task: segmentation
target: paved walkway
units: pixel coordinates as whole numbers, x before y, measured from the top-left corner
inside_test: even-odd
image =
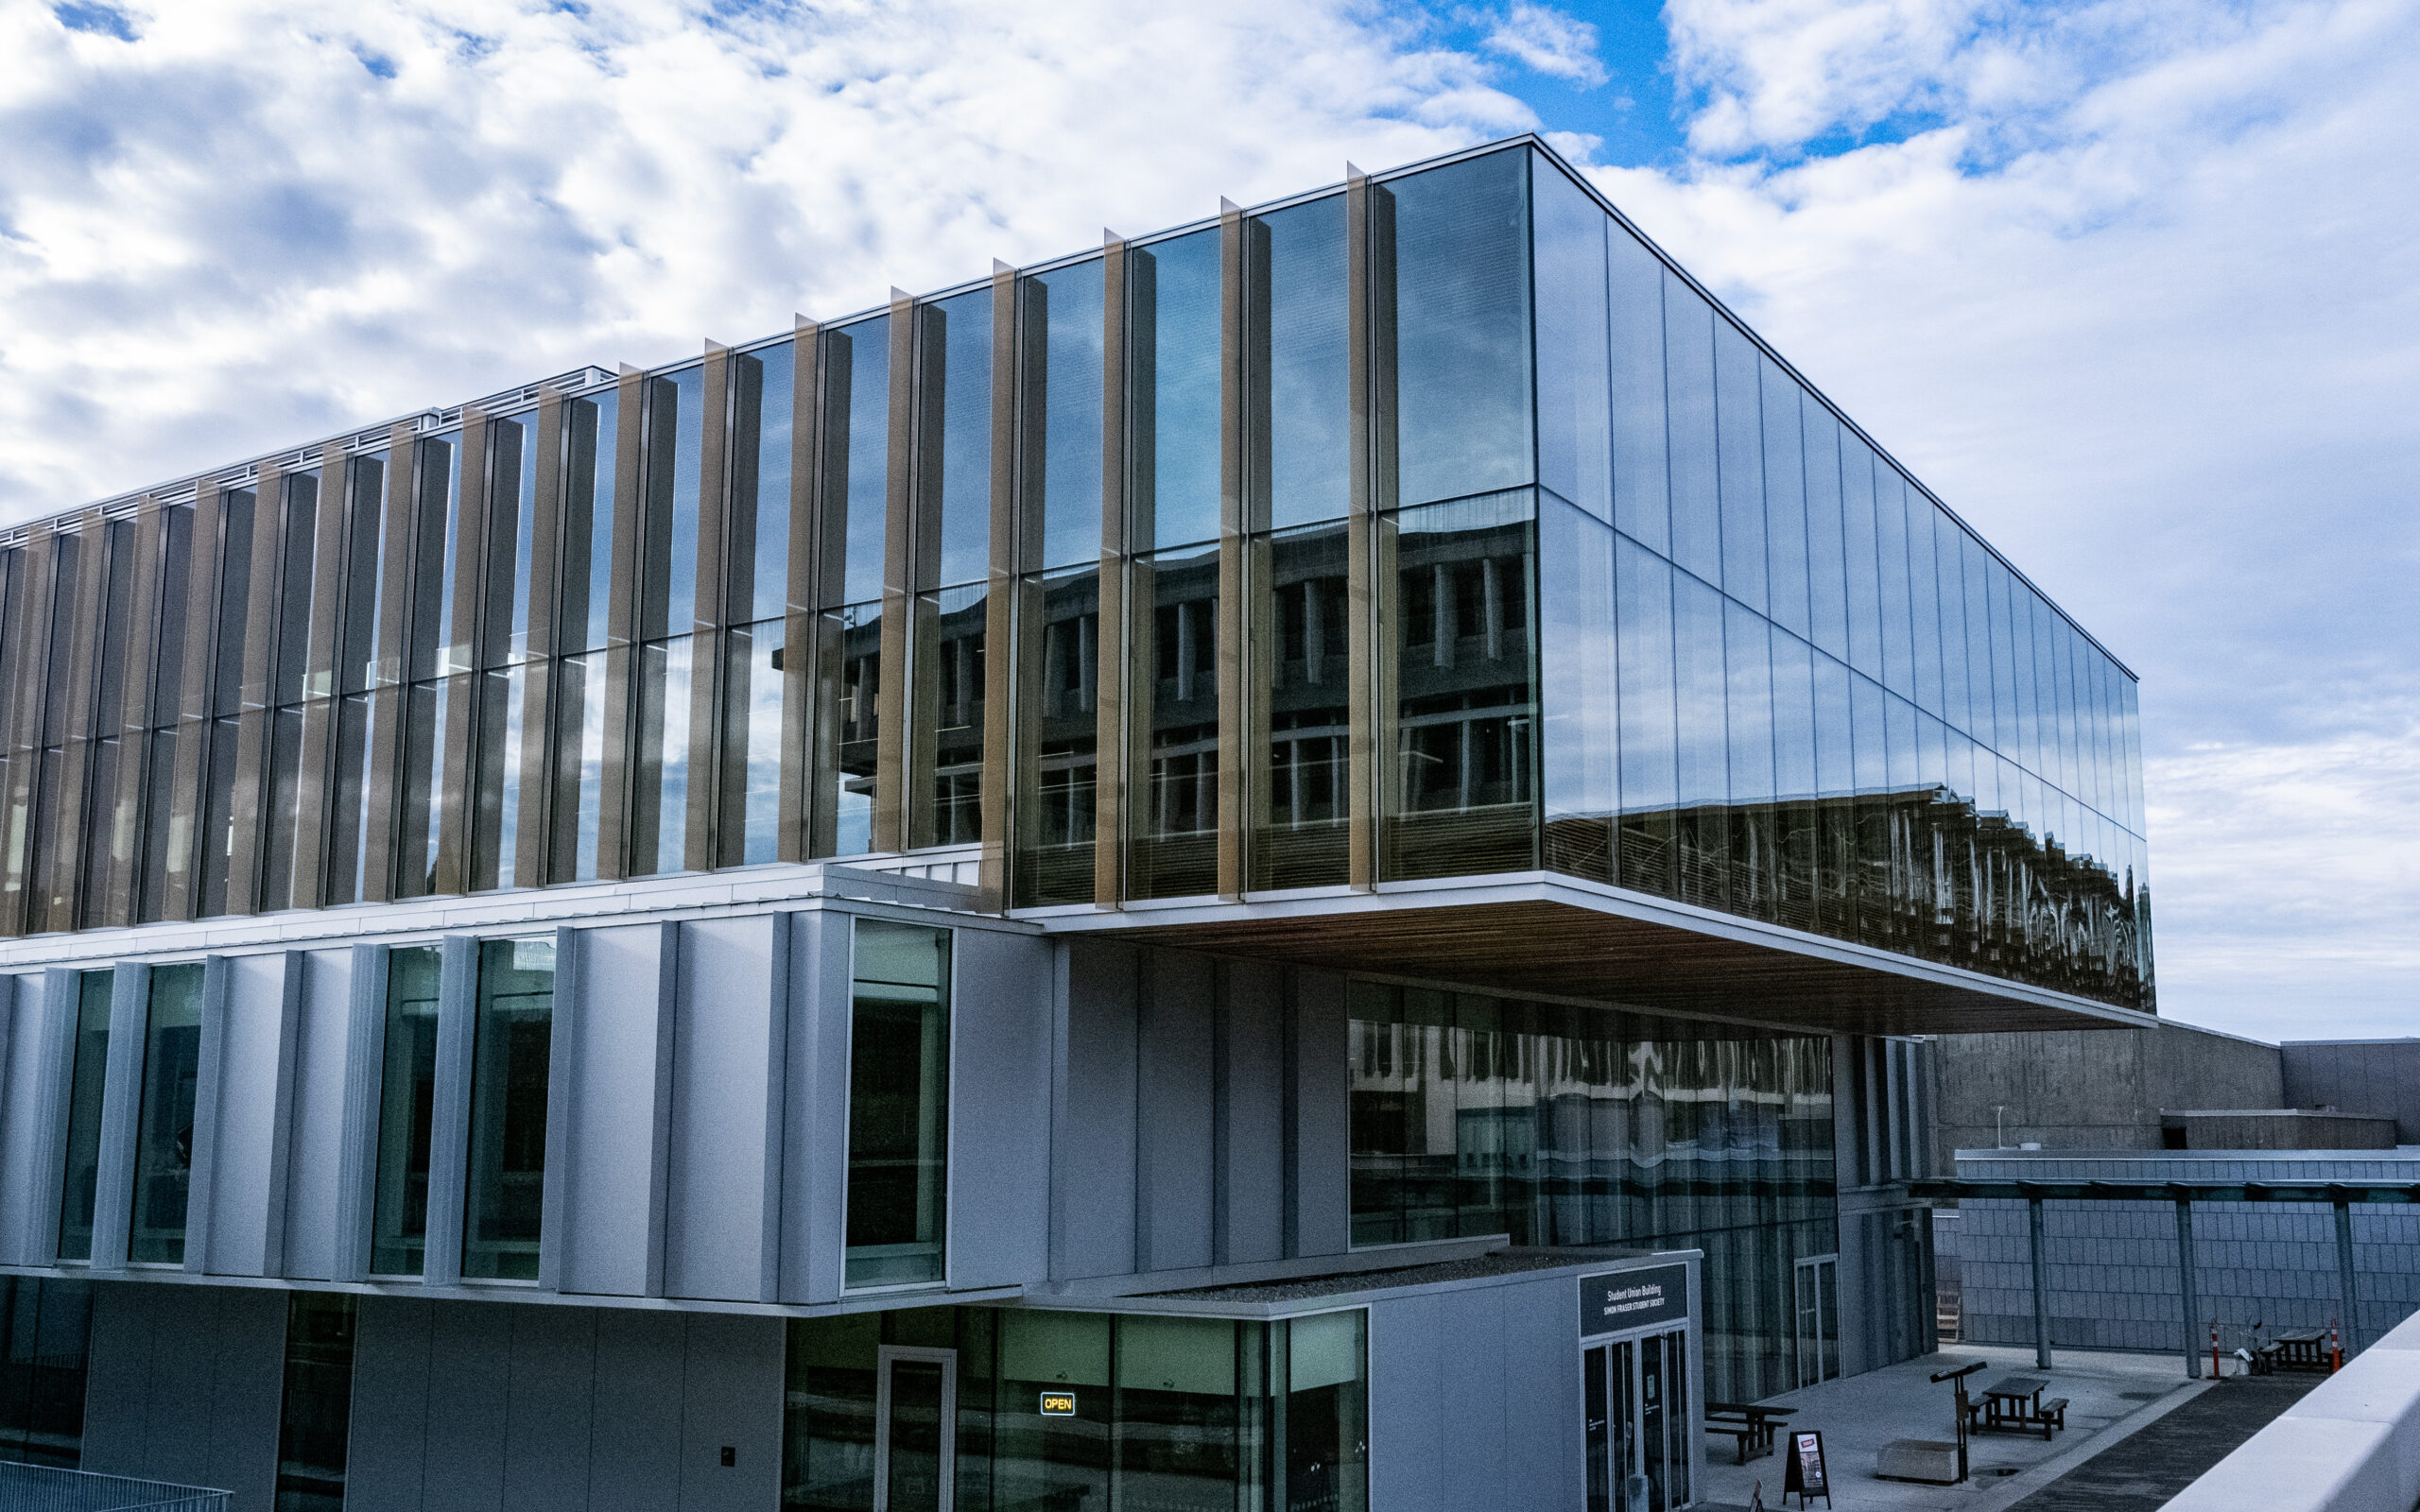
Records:
[[[2050,1441],[2029,1435],[1978,1433],[1969,1441],[1973,1478],[1963,1486],[1940,1486],[1879,1480],[1873,1474],[1878,1449],[1895,1438],[1953,1439],[1952,1390],[1927,1378],[1958,1361],[1984,1359],[1988,1367],[1969,1380],[1970,1393],[2005,1374],[2037,1375],[2031,1348],[1954,1346],[1938,1354],[1772,1398],[1774,1404],[1797,1407],[1789,1428],[1822,1430],[1838,1512],[2011,1512],[2021,1503],[2028,1512],[2101,1511],[2102,1503],[2025,1503],[2025,1499],[2052,1487],[2108,1446],[2187,1406],[2213,1389],[2206,1382],[2188,1381],[2176,1354],[2057,1353],[2045,1396],[2068,1398],[2067,1429]],[[1783,1461],[1779,1454],[1734,1465],[1732,1440],[1709,1434],[1705,1496],[1714,1507],[1746,1508],[1759,1482],[1768,1509],[1782,1505]]]
[[[2231,1378],[2220,1387],[2196,1395],[2015,1503],[2008,1512],[2152,1512],[2326,1378],[2322,1374]]]

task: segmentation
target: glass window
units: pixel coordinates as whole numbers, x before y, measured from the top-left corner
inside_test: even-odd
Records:
[[[705,432],[721,428],[703,414],[703,368],[693,366],[647,381],[647,490],[636,634],[642,641],[689,633],[695,623],[700,473]]]
[[[1018,906],[1092,902],[1095,885],[1094,845],[1097,810],[1098,657],[1098,568],[1084,566],[1028,579],[1021,587],[1019,635],[1028,657],[1018,670],[1026,691],[1018,722],[1016,757],[1020,798],[1010,814],[1018,830],[1012,885]]]
[[[1873,463],[1876,550],[1882,616],[1883,679],[1887,687],[1903,698],[1913,698],[1916,681],[1912,636],[1912,619],[1905,484],[1896,470],[1877,456]]]
[[[478,678],[480,744],[475,782],[474,817],[471,828],[472,866],[470,891],[514,886],[519,825],[527,666],[517,664],[490,669]]]
[[[376,694],[348,694],[337,702],[335,735],[335,798],[329,817],[329,860],[324,881],[326,902],[332,905],[361,902],[367,883],[367,850],[364,843],[372,788],[369,779],[370,735],[372,700],[393,700],[394,689],[385,689]]]
[[[607,692],[606,652],[561,660],[556,668],[557,720],[550,875],[554,882],[594,881],[598,871]]]
[[[1219,753],[1217,649],[1219,551],[1215,544],[1156,554],[1136,562],[1132,576],[1132,623],[1135,636],[1150,638],[1137,651],[1137,666],[1150,669],[1130,694],[1131,729],[1142,742],[1142,785],[1132,819],[1127,885],[1130,897],[1155,898],[1208,894],[1217,891]]]
[[[1919,490],[1905,489],[1908,533],[1908,549],[1914,656],[1914,702],[1936,716],[1944,712],[1943,678],[1944,644],[1935,531],[1937,508]]]
[[[342,1512],[347,1464],[357,1314],[353,1295],[298,1291],[289,1294],[274,1512]]]
[[[920,507],[925,514],[918,572],[919,585],[927,588],[975,582],[987,576],[990,560],[993,296],[988,286],[921,307],[918,314],[923,340],[919,379],[922,441],[918,465]]]
[[[1721,587],[1727,595],[1761,612],[1768,609],[1766,513],[1760,368],[1764,360],[1746,335],[1725,318],[1714,322],[1719,487],[1722,556]]]
[[[469,669],[468,648],[456,640],[454,598],[458,552],[461,448],[458,430],[425,438],[420,442],[411,552],[412,576],[406,676],[414,680]]]
[[[1259,800],[1254,817],[1249,886],[1259,889],[1340,885],[1348,881],[1350,631],[1346,530],[1327,524],[1263,537],[1253,545],[1253,617],[1248,630],[1253,691],[1266,718],[1267,766],[1252,779]],[[1180,696],[1188,690],[1167,679],[1187,676],[1202,719],[1186,733],[1183,713],[1161,718],[1170,757],[1190,740],[1196,757],[1163,765],[1164,747],[1156,743],[1152,758],[1153,801],[1167,800],[1170,817],[1183,822],[1187,778],[1197,779],[1210,809],[1200,813],[1203,864],[1215,874],[1216,689],[1212,604],[1217,591],[1215,563],[1202,562],[1192,589],[1202,595],[1190,623],[1199,639],[1189,649],[1178,639],[1176,667],[1160,661],[1158,694]],[[1183,632],[1162,609],[1156,630]],[[1171,648],[1163,639],[1154,648],[1163,655]],[[1164,793],[1163,776],[1175,785]]]
[[[343,595],[337,666],[338,693],[358,693],[394,679],[395,669],[389,666],[382,677],[376,659],[376,644],[383,587],[380,565],[385,528],[385,454],[358,455],[350,464],[351,482],[347,514]]]
[[[786,636],[786,621],[776,619],[731,628],[723,637],[724,686],[720,835],[722,866],[752,865],[778,860],[783,693],[784,681],[780,662]]]
[[[300,838],[299,782],[302,741],[303,709],[289,705],[256,716],[269,719],[268,781],[261,845],[261,882],[256,912],[268,913],[298,906],[318,906],[319,899],[293,897],[296,848]]]
[[[731,357],[735,424],[726,533],[727,575],[725,619],[732,623],[780,617],[787,607],[796,370],[794,343],[782,342]]]
[[[1672,608],[1672,567],[1624,537],[1615,546],[1620,811],[1616,879],[1619,885],[1671,897],[1675,888],[1678,742]]]
[[[1875,503],[1875,457],[1864,442],[1843,431],[1840,435],[1843,531],[1846,559],[1848,662],[1857,671],[1879,682],[1884,678],[1884,592],[1879,568]]]
[[[1543,764],[1545,866],[1610,884],[1615,880],[1612,849],[1617,802],[1616,658],[1619,643],[1616,623],[1615,537],[1608,526],[1557,499],[1541,504],[1541,648],[1546,750]]]
[[[528,659],[535,528],[539,513],[536,479],[541,445],[534,411],[493,421],[488,436],[490,484],[482,662],[491,667],[519,663]]]
[[[1286,1339],[1283,1418],[1285,1453],[1283,1504],[1289,1508],[1335,1508],[1339,1512],[1364,1512],[1368,1506],[1367,1400],[1364,1339],[1366,1313],[1356,1310],[1300,1318],[1271,1326]]]
[[[1806,509],[1801,397],[1797,384],[1772,358],[1760,357],[1765,532],[1771,615],[1776,623],[1804,639],[1811,633]]]
[[[601,648],[608,644],[614,549],[615,467],[619,392],[609,388],[564,403],[565,461],[559,619],[559,648],[567,654]]]
[[[1397,659],[1394,750],[1382,838],[1382,869],[1389,880],[1530,869],[1535,863],[1536,605],[1534,598],[1534,505],[1528,490],[1390,514],[1382,528],[1382,552],[1395,566],[1382,580],[1396,599],[1385,620],[1401,627],[1389,649]]]
[[[204,817],[198,839],[195,864],[199,879],[199,917],[224,915],[228,905],[227,893],[232,856],[234,819],[233,809],[239,719],[230,716],[212,720],[208,728],[205,770]]]
[[[1679,802],[1676,835],[1680,899],[1710,907],[1725,908],[1730,853],[1727,805],[1730,800],[1723,600],[1716,591],[1684,572],[1673,577]]]
[[[399,791],[399,819],[396,833],[394,892],[399,899],[425,896],[434,891],[446,799],[443,786],[455,678],[418,683],[407,689]]]
[[[1662,555],[1670,552],[1663,264],[1647,247],[1620,227],[1611,227],[1607,236],[1615,524],[1625,535]]]
[[[1165,548],[1216,539],[1220,529],[1220,334],[1221,300],[1219,234],[1212,229],[1134,249],[1129,254],[1131,411],[1129,432],[1135,544],[1141,549]]]
[[[918,692],[921,728],[930,732],[911,770],[933,774],[925,800],[915,806],[910,846],[939,846],[973,843],[982,838],[986,681],[984,653],[990,599],[986,586],[977,583],[922,595],[917,611]]]
[[[1714,335],[1717,320],[1711,306],[1677,273],[1667,268],[1664,277],[1665,344],[1669,458],[1672,559],[1711,585],[1722,579],[1721,518],[1720,490]]]
[[[632,799],[630,839],[630,872],[633,876],[682,870],[686,865],[685,849],[692,693],[691,684],[693,636],[685,636],[645,644],[638,651],[638,716],[631,746]]]
[[[1849,657],[1848,592],[1840,445],[1841,431],[1835,418],[1807,396],[1802,396],[1801,416],[1805,460],[1810,640],[1824,652],[1844,662]]]
[[[1613,521],[1614,488],[1613,399],[1608,335],[1606,242],[1611,221],[1587,194],[1548,163],[1532,163],[1537,297],[1538,460],[1540,484],[1600,520]]]
[[[1814,892],[1820,834],[1814,800],[1817,793],[1817,713],[1814,702],[1813,665],[1818,654],[1805,641],[1777,630],[1772,637],[1773,696],[1774,794],[1776,799],[1777,919],[1788,927],[1813,932],[1821,927],[1814,911]]]
[[[286,474],[284,481],[285,498],[284,536],[278,595],[278,616],[269,696],[273,705],[294,704],[303,698],[309,654],[320,473],[316,470]]]
[[[249,610],[251,547],[255,497],[251,490],[234,490],[222,496],[221,569],[211,709],[218,714],[233,714],[241,711],[245,634]]]
[[[1020,280],[1027,392],[1023,402],[1023,492],[1029,517],[1040,524],[1040,560],[1026,552],[1028,567],[1058,568],[1098,558],[1102,501],[1103,264],[1097,258]]]
[[[170,869],[171,841],[191,823],[190,814],[178,814],[175,788],[178,733],[174,727],[150,732],[145,811],[148,817],[141,832],[142,869],[138,907],[138,922],[154,922],[165,916]]]
[[[441,952],[434,946],[391,949],[388,957],[388,989],[377,1139],[373,1224],[370,1270],[374,1275],[421,1275],[424,1269],[433,1120]]]
[[[1331,195],[1247,221],[1246,390],[1251,520],[1257,528],[1282,527],[1343,517],[1347,508],[1351,447],[1350,386],[1348,372],[1344,196]]]
[[[939,1281],[943,1278],[947,1121],[947,1044],[951,970],[951,932],[861,919],[855,923],[845,1270],[847,1284],[856,1287]]]
[[[1392,277],[1378,276],[1392,297],[1395,490],[1384,502],[1416,505],[1525,486],[1533,481],[1528,185],[1529,152],[1495,152],[1373,185],[1380,248],[1392,247]]]
[[[889,318],[883,315],[832,331],[825,335],[825,381],[827,397],[826,498],[840,504],[838,560],[825,563],[824,603],[864,601],[877,599],[881,593],[887,522],[890,391]]]
[[[556,953],[551,939],[504,939],[480,942],[476,1014],[470,1092],[469,1169],[465,1194],[463,1276],[468,1279],[536,1280],[538,1272],[545,1156],[551,1030]]]
[[[0,1455],[9,1460],[73,1469],[79,1465],[86,1407],[92,1291],[90,1281],[54,1278],[0,1277]]]
[[[113,971],[85,971],[79,976],[68,1108],[57,1254],[61,1261],[91,1260],[113,987]]]
[[[1767,919],[1775,919],[1779,838],[1774,816],[1779,795],[1774,781],[1771,625],[1737,602],[1724,602],[1730,820],[1730,910],[1737,914]]]
[[[826,670],[824,678],[825,715],[818,722],[829,745],[827,755],[815,765],[822,783],[818,821],[828,827],[818,855],[862,855],[872,849],[871,828],[876,785],[881,666],[881,604],[874,602],[843,607],[821,616]]]
[[[185,504],[162,510],[160,607],[152,684],[147,712],[138,723],[154,728],[173,726],[182,713],[181,700],[186,639],[192,628],[189,624],[194,507]]]
[[[136,1137],[133,1202],[129,1259],[136,1263],[178,1263],[184,1258],[198,1076],[204,967],[199,962],[153,967],[150,974],[141,1103]]]

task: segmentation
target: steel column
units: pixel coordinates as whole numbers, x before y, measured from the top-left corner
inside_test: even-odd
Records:
[[[1098,589],[1095,857],[1094,902],[1097,907],[1116,909],[1124,899],[1127,815],[1132,769],[1128,757],[1127,708],[1132,662],[1130,633],[1132,583],[1126,423],[1130,381],[1128,355],[1128,243],[1113,233],[1104,233],[1103,423],[1101,540]]]
[[[2199,1308],[2190,1200],[2180,1196],[2174,1204],[2179,1261],[2180,1294],[2182,1301],[2182,1346],[2189,1379],[2200,1379],[2201,1371],[2198,1333]]]
[[[2028,1198],[2033,1310],[2034,1314],[2036,1366],[2047,1370],[2052,1366],[2048,1331],[2045,1245],[2044,1203],[2042,1199],[2037,1196]]]
[[[2357,1318],[2358,1295],[2356,1290],[2349,1197],[2338,1193],[2332,1201],[2342,1314],[2341,1323],[2343,1354],[2348,1358],[2359,1351],[2360,1344]]]

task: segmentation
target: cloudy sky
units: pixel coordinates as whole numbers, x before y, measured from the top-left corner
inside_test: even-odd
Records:
[[[14,520],[580,365],[651,364],[878,301],[1096,244],[1104,224],[1133,233],[1338,180],[1345,159],[1376,168],[1525,129],[1542,132],[2142,676],[2163,1012],[2264,1039],[2420,1034],[2420,0],[1672,0],[1668,4],[1382,6],[1336,0],[781,3],[578,0],[0,0],[0,520]]]

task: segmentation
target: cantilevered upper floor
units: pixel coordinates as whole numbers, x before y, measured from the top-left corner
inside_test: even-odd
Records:
[[[1240,930],[1306,960],[1522,973],[1557,991],[1747,1012],[1760,996],[1876,1008],[1865,1027],[1922,1027],[1925,1004],[2151,1006],[2151,961],[2135,678],[1538,142],[1522,138],[1026,269],[646,371],[591,369],[267,456],[15,529],[0,542],[0,724],[8,810],[0,930],[25,936],[884,853],[973,855],[997,905],[1066,928],[1132,927],[1214,945]]]

